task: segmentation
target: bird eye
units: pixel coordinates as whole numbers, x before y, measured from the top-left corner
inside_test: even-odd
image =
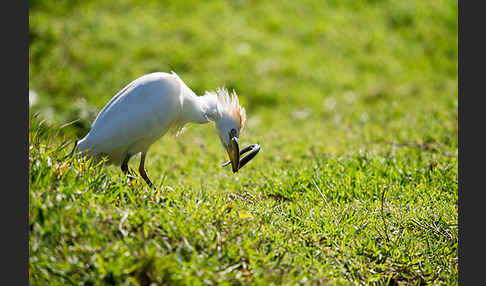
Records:
[[[230,134],[229,132],[230,138],[238,136],[237,135],[237,131],[235,129],[231,129]]]

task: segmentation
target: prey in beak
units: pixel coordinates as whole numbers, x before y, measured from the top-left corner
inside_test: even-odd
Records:
[[[225,148],[227,148],[228,155],[230,160],[220,166],[224,167],[231,164],[233,173],[239,172],[238,171],[257,155],[260,150],[260,146],[257,144],[252,144],[240,150],[239,147],[238,139],[236,131],[233,128],[229,134],[229,145]],[[250,152],[244,156],[240,160],[240,156],[248,152]]]
[[[249,153],[239,160],[238,166],[238,170],[237,171],[243,167],[244,166],[257,155],[260,150],[261,149],[259,144],[252,144],[244,148],[239,151],[239,156],[240,156],[248,152],[250,152]],[[220,166],[224,167],[230,164],[231,163],[233,167],[233,161],[230,160]],[[230,157],[231,159],[231,154]]]
[[[237,173],[239,168],[240,154],[238,142],[238,138],[235,136],[231,136],[232,134],[230,136],[231,138],[230,143],[227,150],[232,167],[233,173]]]

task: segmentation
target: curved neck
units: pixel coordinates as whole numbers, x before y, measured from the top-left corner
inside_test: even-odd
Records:
[[[185,122],[202,123],[206,123],[210,121],[214,121],[215,115],[217,112],[217,104],[216,100],[213,96],[207,95],[202,96],[198,96],[188,88],[185,88],[182,94],[182,112],[181,117]]]

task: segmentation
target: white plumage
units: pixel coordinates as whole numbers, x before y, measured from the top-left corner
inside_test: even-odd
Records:
[[[232,162],[237,159],[233,151],[236,146],[232,146],[232,138],[236,138],[236,143],[246,118],[245,110],[239,104],[236,92],[230,96],[225,89],[219,89],[215,92],[208,92],[203,96],[197,96],[174,72],[170,73],[157,72],[145,75],[133,81],[125,87],[112,98],[101,111],[96,118],[89,133],[80,141],[74,149],[82,154],[95,157],[97,159],[107,156],[109,164],[121,165],[123,172],[129,171],[127,164],[130,157],[138,153],[142,153],[139,171],[148,184],[152,185],[145,172],[144,165],[145,156],[150,146],[158,139],[171,130],[176,132],[189,122],[199,123],[214,122],[222,144],[226,148]],[[233,170],[235,173],[235,166],[233,162]]]

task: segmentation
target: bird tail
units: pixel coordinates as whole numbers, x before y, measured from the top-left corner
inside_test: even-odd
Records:
[[[75,140],[74,145],[72,149],[68,155],[65,157],[71,157],[74,155],[84,156],[89,155],[87,149],[89,148],[87,145],[86,138],[83,138],[79,140]]]

